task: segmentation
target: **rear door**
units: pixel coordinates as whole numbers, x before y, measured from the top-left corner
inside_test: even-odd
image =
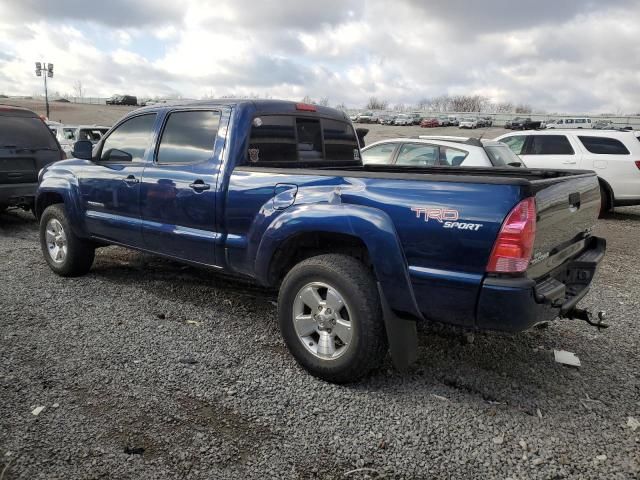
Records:
[[[550,135],[544,134],[537,134],[527,135],[526,141],[523,147],[520,156],[528,168],[554,169],[575,169],[580,168],[580,163],[582,158],[581,151],[573,136],[559,133]]]
[[[224,139],[217,140],[222,111],[212,109],[173,111],[167,114],[152,162],[144,171],[142,181],[141,215],[145,248],[152,251],[209,265],[215,265],[215,242],[218,237],[215,220],[216,186],[220,163],[214,155],[216,144],[224,143]]]

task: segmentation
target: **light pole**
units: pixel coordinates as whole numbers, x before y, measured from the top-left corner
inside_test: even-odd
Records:
[[[54,65],[51,63],[39,62],[35,62],[36,68],[35,72],[37,76],[42,76],[44,80],[45,98],[46,104],[46,116],[48,120],[50,112],[48,98],[47,81],[47,77],[52,78],[53,76],[53,69]],[[46,68],[45,70],[46,74],[42,75],[42,71],[45,64]]]

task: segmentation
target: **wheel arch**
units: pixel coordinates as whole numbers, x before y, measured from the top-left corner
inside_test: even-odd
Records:
[[[358,258],[370,266],[385,295],[389,300],[391,308],[399,313],[418,318],[422,318],[415,299],[403,250],[393,223],[386,213],[374,208],[355,205],[335,204],[305,205],[291,208],[276,218],[265,231],[256,253],[255,272],[257,279],[265,285],[276,286],[296,258],[307,258],[318,253],[347,253]]]
[[[602,177],[598,176],[598,181],[602,189],[604,189],[607,194],[607,201],[605,211],[609,211],[614,208],[615,202],[615,196],[612,188],[610,184],[605,180]]]

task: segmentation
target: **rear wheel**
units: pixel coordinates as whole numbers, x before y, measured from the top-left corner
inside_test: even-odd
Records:
[[[346,255],[328,254],[310,258],[296,265],[286,276],[281,286],[278,303],[280,329],[288,348],[299,364],[315,376],[331,382],[342,383],[356,381],[380,365],[386,354],[387,346],[381,308],[375,281],[373,275],[359,260]]]
[[[45,260],[53,271],[61,276],[78,276],[87,273],[93,264],[95,253],[95,249],[92,244],[76,236],[71,229],[63,204],[56,204],[48,207],[44,210],[40,222],[40,237],[41,247]]]
[[[608,190],[601,183],[600,187],[600,191],[601,203],[600,207],[599,218],[603,218],[612,208],[612,202]]]

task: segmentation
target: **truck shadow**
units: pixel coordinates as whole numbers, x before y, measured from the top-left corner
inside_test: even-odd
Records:
[[[595,357],[598,353],[584,351],[596,345],[586,339],[593,331],[578,323],[557,322],[544,329],[537,329],[514,335],[491,333],[476,335],[472,344],[466,341],[459,330],[426,324],[419,329],[419,359],[406,373],[395,372],[387,358],[385,367],[360,383],[344,387],[358,391],[376,390],[383,395],[402,397],[408,393],[422,395],[427,403],[443,397],[450,401],[479,403],[487,408],[510,409],[535,418],[553,412],[576,412],[568,408],[567,397],[574,398],[578,405],[587,390],[593,399],[608,393],[597,391],[603,383],[596,381],[601,372],[594,369],[580,370],[560,365],[554,361],[553,349],[566,349]],[[215,328],[216,318],[228,317],[277,332],[276,308],[277,292],[259,287],[241,279],[225,276],[213,271],[187,266],[168,260],[115,247],[110,247],[99,254],[91,274],[121,285],[144,290],[151,299],[190,303],[201,307],[204,322],[211,318],[211,328]],[[290,357],[280,337],[269,347],[270,355]],[[606,403],[589,400],[588,408],[607,408]],[[180,312],[175,312],[174,320],[181,321]]]

